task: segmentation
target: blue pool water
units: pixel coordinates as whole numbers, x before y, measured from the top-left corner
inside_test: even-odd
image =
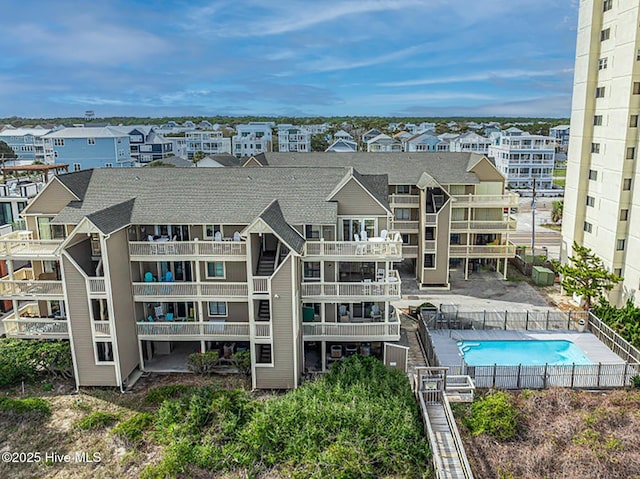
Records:
[[[546,363],[552,365],[592,364],[591,360],[572,342],[565,340],[506,340],[474,341],[458,341],[458,347],[468,365],[478,366],[485,365],[542,365]]]

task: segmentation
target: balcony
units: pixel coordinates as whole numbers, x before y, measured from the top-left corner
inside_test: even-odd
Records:
[[[400,337],[400,322],[393,323],[303,323],[303,335],[305,341],[327,340],[334,341],[397,341]]]
[[[418,254],[418,246],[416,245],[404,245],[403,248],[403,257],[406,258],[416,258]]]
[[[420,203],[420,197],[417,195],[397,194],[393,194],[388,197],[391,207],[413,207],[418,208]]]
[[[106,292],[105,281],[104,277],[88,277],[89,284],[89,288],[90,296],[99,298],[106,297]]]
[[[509,218],[502,221],[479,221],[475,220],[451,221],[451,233],[474,232],[480,232],[497,233],[515,231],[516,229],[516,219]]]
[[[424,243],[424,253],[431,253],[436,252],[436,240],[425,240]]]
[[[201,300],[209,298],[218,300],[237,301],[247,300],[248,294],[248,286],[246,282],[241,283],[225,282],[136,282],[132,283],[134,300],[142,302],[151,300],[160,301],[170,301],[175,299],[188,300]]]
[[[162,260],[173,259],[199,258],[206,259],[229,259],[233,258],[246,259],[246,243],[239,241],[205,241],[133,241],[129,242],[129,249],[130,259],[134,261],[157,261],[160,257]]]
[[[450,245],[450,257],[455,258],[474,258],[515,257],[516,249],[515,245]]]
[[[393,220],[393,229],[399,232],[404,233],[414,233],[418,231],[419,227],[419,221],[415,220],[416,221],[400,220]]]
[[[0,280],[0,299],[13,300],[50,300],[63,299],[64,295],[62,285],[62,281],[42,280],[33,280],[33,270],[30,268],[22,268],[14,273],[14,279],[10,280],[7,275]]]
[[[385,281],[340,282],[310,282],[301,284],[301,298],[318,301],[329,301],[353,299],[357,301],[362,300],[380,300],[380,301],[401,299],[401,285],[400,278],[397,271],[393,271]]]
[[[517,208],[519,199],[518,195],[511,193],[503,195],[454,195],[452,206],[454,208],[483,208],[492,207],[513,208]]]
[[[144,340],[166,340],[179,339],[222,341],[232,340],[243,341],[248,341],[250,336],[249,329],[251,325],[247,322],[229,322],[219,321],[197,322],[171,322],[136,322],[138,338]]]
[[[437,225],[437,213],[426,213],[425,216],[425,225],[428,226],[432,226]]]
[[[21,318],[19,319],[4,319],[3,323],[7,337],[29,339],[68,339],[68,323],[66,319],[40,318]]]
[[[0,236],[0,259],[23,259],[27,260],[32,259],[55,260],[58,256],[54,253],[61,244],[63,240],[33,240],[33,232],[24,230],[22,231],[16,231]]]
[[[338,260],[343,259],[364,260],[368,258],[395,261],[400,261],[402,258],[402,242],[399,232],[389,233],[388,238],[384,240],[381,238],[371,238],[367,241],[306,241],[304,253],[306,258],[311,258],[316,257],[324,259],[334,259]]]

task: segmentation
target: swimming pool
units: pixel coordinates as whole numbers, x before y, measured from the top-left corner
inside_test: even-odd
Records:
[[[593,364],[580,348],[570,341],[564,340],[498,340],[480,341],[464,340],[457,343],[459,349],[468,365],[476,366],[491,365],[542,365],[546,364],[555,365],[588,364]]]

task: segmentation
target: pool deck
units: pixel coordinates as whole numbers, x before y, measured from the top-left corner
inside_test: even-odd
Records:
[[[432,336],[437,356],[441,366],[457,367],[462,365],[462,357],[457,345],[457,341],[509,340],[565,340],[570,341],[580,348],[593,363],[624,363],[624,361],[601,342],[592,334],[588,332],[564,331],[534,331],[492,330],[442,330],[430,330]]]

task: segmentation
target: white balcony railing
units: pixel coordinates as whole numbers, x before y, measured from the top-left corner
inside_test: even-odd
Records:
[[[496,207],[511,208],[518,207],[519,196],[513,193],[509,193],[504,195],[453,195],[452,208],[469,207],[475,208],[480,207]]]
[[[408,258],[417,257],[418,251],[418,246],[416,245],[403,245],[403,257]]]
[[[248,288],[247,283],[217,282],[202,282],[198,283],[192,282],[137,282],[133,283],[133,297],[151,298],[155,297],[182,298],[190,298],[207,297],[220,298],[247,297],[248,293]]]
[[[400,322],[374,322],[372,323],[303,323],[303,334],[305,340],[318,340],[325,339],[348,340],[395,340],[399,339],[400,333]]]
[[[212,340],[219,339],[233,339],[249,340],[249,323],[245,322],[233,323],[213,321],[207,322],[177,322],[136,322],[138,337],[143,339],[166,338],[186,337],[194,339]]]
[[[168,256],[177,257],[246,257],[246,243],[242,241],[211,241],[203,240],[201,241],[167,241],[163,242],[157,241],[152,242],[148,241],[135,241],[129,242],[129,251],[131,259],[136,260],[142,257],[164,257]]]
[[[93,321],[94,335],[97,337],[111,337],[111,332],[110,323],[107,321]]]
[[[516,227],[516,220],[512,219],[506,219],[502,221],[483,221],[475,220],[451,221],[451,232],[480,231],[498,232],[505,231],[515,231]]]
[[[265,294],[269,293],[269,277],[253,277],[253,293],[258,294]]]
[[[267,321],[262,321],[260,322],[254,322],[254,334],[256,338],[271,338],[271,323]]]
[[[0,258],[23,258],[28,259],[33,258],[56,259],[55,252],[62,242],[62,240],[34,240],[32,231],[15,231],[0,237]]]
[[[42,318],[22,318],[18,319],[8,319],[2,320],[7,337],[39,339],[64,339],[68,338],[68,325],[67,320],[62,319]]]
[[[419,230],[419,221],[415,220],[416,221],[402,220],[393,220],[393,226],[394,230],[400,231],[404,232],[407,231],[411,232]]]
[[[426,213],[425,216],[425,223],[427,226],[432,225],[436,225],[437,223],[437,214],[435,213]]]
[[[400,260],[402,257],[402,240],[398,232],[390,233],[387,240],[382,240],[379,238],[371,238],[367,241],[307,241],[305,244],[305,256],[310,257],[316,256],[342,258],[352,257],[357,258],[387,258]]]
[[[435,252],[436,250],[436,240],[425,240],[424,243],[424,252]]]
[[[401,283],[397,271],[393,271],[386,281],[340,282],[323,282],[301,283],[301,296],[304,298],[313,298],[321,300],[352,298],[358,299],[363,298],[399,299],[401,294]]]
[[[396,206],[405,207],[413,205],[417,207],[420,203],[420,197],[417,195],[391,194],[389,198],[391,206]]]
[[[89,277],[89,285],[90,293],[98,295],[105,294],[106,292],[105,281],[104,277]]]
[[[0,299],[35,299],[39,300],[52,299],[63,299],[63,290],[61,281],[16,280],[2,280],[0,283]]]
[[[516,249],[515,245],[450,245],[450,257],[477,258],[504,257],[515,257]]]

